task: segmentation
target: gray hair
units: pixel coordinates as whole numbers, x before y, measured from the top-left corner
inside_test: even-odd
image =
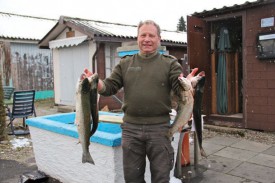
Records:
[[[140,27],[144,25],[150,25],[150,24],[155,26],[157,29],[157,33],[160,38],[161,34],[161,30],[160,27],[157,23],[152,20],[147,20],[143,21],[140,21],[138,25],[138,33],[140,28]]]

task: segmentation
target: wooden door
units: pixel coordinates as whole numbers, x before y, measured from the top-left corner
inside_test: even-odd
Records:
[[[189,65],[191,69],[195,68],[199,68],[199,71],[205,71],[206,77],[206,81],[204,90],[203,109],[203,113],[206,114],[210,114],[211,104],[211,71],[210,69],[211,63],[210,36],[209,27],[207,23],[207,22],[199,18],[191,16],[187,16],[187,41],[188,49],[187,47]]]
[[[88,43],[82,43],[81,45],[63,48],[60,48],[59,51],[60,60],[59,63],[59,73],[60,82],[57,87],[59,87],[60,95],[60,103],[58,104],[74,106],[75,105],[75,101],[76,83],[80,77],[81,73],[83,73],[84,68],[89,68],[89,48]]]

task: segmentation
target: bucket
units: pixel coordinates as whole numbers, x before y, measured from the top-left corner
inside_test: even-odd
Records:
[[[184,134],[182,144],[182,149],[181,160],[181,164],[182,166],[186,166],[190,165],[190,155],[189,146],[190,148],[189,141],[189,131],[186,131]]]

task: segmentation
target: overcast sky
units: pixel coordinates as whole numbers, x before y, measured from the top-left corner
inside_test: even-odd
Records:
[[[183,0],[0,0],[0,12],[13,13],[41,17],[58,19],[61,15],[87,19],[118,23],[122,23],[136,25],[142,20],[151,19],[155,21],[160,25],[162,29],[172,30],[176,30],[180,17],[183,16],[185,20],[187,20],[186,16],[196,12],[201,12],[204,10],[211,10],[214,8],[220,8],[224,6],[231,6],[235,4],[242,4],[248,1],[257,1],[255,0],[189,0],[191,1]]]

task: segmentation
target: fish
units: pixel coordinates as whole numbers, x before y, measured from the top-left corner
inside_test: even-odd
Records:
[[[180,96],[177,97],[178,101],[177,102],[177,113],[175,117],[174,121],[169,130],[167,135],[168,137],[172,137],[175,132],[181,131],[182,127],[189,121],[192,115],[193,109],[194,100],[193,95],[193,90],[191,81],[189,79],[180,76],[178,79],[180,84],[181,90],[179,93]]]
[[[205,76],[202,76],[202,77],[198,79],[195,88],[194,95],[194,99],[193,116],[193,120],[195,125],[195,129],[199,145],[200,151],[201,156],[203,157],[207,157],[207,156],[202,146],[202,117],[201,112],[203,95],[205,80]]]
[[[195,116],[196,118],[195,122],[195,126],[199,127],[200,126],[201,128],[201,116],[199,117],[197,116],[201,114],[202,95],[205,78],[205,72],[203,71],[198,74],[190,79],[188,79],[182,76],[178,77],[179,82],[180,84],[181,90],[179,93],[177,104],[177,113],[173,123],[170,128],[167,135],[168,137],[172,137],[174,133],[179,132],[181,131],[184,125],[186,125],[191,118],[194,112],[195,112]],[[202,137],[202,129],[196,131],[199,137]],[[195,93],[197,95],[194,97]],[[202,146],[200,146],[201,148],[202,150]]]
[[[99,117],[98,110],[99,112],[98,101],[99,100],[98,93],[98,87],[97,89],[99,79],[98,78],[98,74],[94,73],[96,74],[91,75],[93,76],[93,81],[91,90],[90,95],[91,114],[92,115],[93,123],[92,129],[91,132],[91,136],[96,132],[98,125],[99,121]]]
[[[89,151],[90,139],[90,138],[95,132],[98,125],[98,113],[97,109],[98,110],[97,106],[95,109],[95,106],[97,102],[97,92],[98,74],[94,74],[88,77],[84,77],[83,73],[80,78],[77,82],[76,91],[76,103],[75,124],[76,124],[79,138],[79,142],[81,143],[82,149],[82,163],[88,163],[95,164],[93,159]],[[90,126],[93,124],[93,127]]]

